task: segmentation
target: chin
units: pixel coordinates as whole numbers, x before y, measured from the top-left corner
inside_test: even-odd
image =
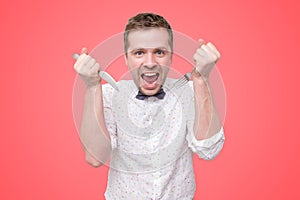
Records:
[[[140,91],[144,94],[149,96],[154,95],[160,90],[161,86],[160,84],[159,86],[158,86],[154,89],[147,89],[143,87],[140,87]]]

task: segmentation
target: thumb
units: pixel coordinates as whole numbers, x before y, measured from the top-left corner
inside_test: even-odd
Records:
[[[201,39],[198,39],[199,46],[203,45],[205,43],[204,39],[200,38]]]
[[[83,49],[82,47],[81,54],[88,54],[88,51],[86,47],[84,47]]]

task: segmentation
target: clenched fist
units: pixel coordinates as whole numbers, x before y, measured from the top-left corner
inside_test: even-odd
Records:
[[[81,51],[81,53],[76,62],[74,65],[74,68],[84,82],[86,87],[91,87],[96,86],[99,84],[100,80],[98,73],[100,70],[100,66],[96,61],[96,60],[89,55],[87,53],[87,49],[85,48],[84,47]]]
[[[199,76],[199,75],[203,77],[207,80],[211,71],[217,62],[220,58],[220,56],[221,56],[219,52],[213,44],[209,42],[205,44],[203,40],[201,39],[199,40],[200,46],[196,51],[196,52],[193,57],[195,62],[195,67],[194,71],[199,73],[198,74],[198,75],[196,73],[196,76]]]

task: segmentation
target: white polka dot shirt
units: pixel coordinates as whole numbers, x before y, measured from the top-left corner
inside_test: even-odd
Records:
[[[118,82],[119,92],[114,90],[110,85],[106,84],[103,85],[104,112],[107,128],[110,134],[112,149],[107,188],[105,194],[106,200],[189,200],[193,198],[196,189],[194,176],[192,156],[194,151],[200,158],[207,159],[213,159],[221,151],[225,139],[223,129],[210,138],[201,141],[197,141],[193,132],[194,116],[195,115],[194,104],[193,87],[191,82],[178,89],[171,89],[174,79],[167,79],[163,88],[166,94],[162,100],[155,97],[150,97],[144,100],[135,99],[138,90],[133,81],[125,80]]]

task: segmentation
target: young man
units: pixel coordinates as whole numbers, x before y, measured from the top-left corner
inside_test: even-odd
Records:
[[[195,184],[192,160],[193,152],[198,154],[202,159],[213,159],[221,150],[225,139],[222,127],[210,93],[209,74],[220,57],[219,53],[212,43],[205,43],[199,39],[199,47],[194,55],[195,64],[192,81],[178,88],[174,86],[176,80],[167,77],[172,62],[173,42],[173,34],[169,23],[161,16],[151,13],[141,13],[129,19],[124,35],[125,59],[133,80],[123,80],[118,82],[119,92],[108,84],[100,85],[98,73],[100,69],[99,64],[83,48],[82,53],[76,62],[74,68],[86,85],[86,90],[82,123],[80,134],[85,151],[87,162],[96,167],[100,166],[111,156],[107,189],[105,195],[107,200],[138,200],[142,199],[189,200],[193,198],[195,190]]]

